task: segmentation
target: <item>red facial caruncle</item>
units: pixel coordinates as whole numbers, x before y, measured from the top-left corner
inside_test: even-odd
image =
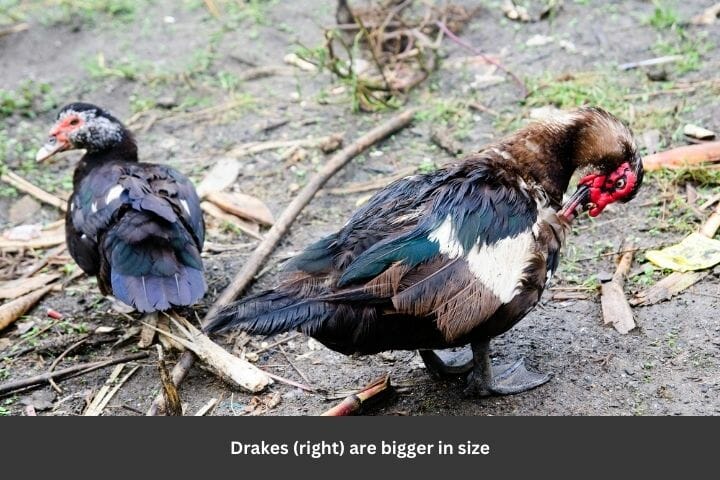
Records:
[[[628,162],[624,162],[615,171],[608,175],[594,174],[589,175],[580,180],[579,185],[583,185],[589,187],[589,200],[592,205],[588,212],[590,216],[595,217],[599,215],[608,204],[622,200],[633,192],[638,178]]]
[[[50,131],[48,139],[46,143],[38,152],[36,158],[37,161],[43,161],[57,153],[63,151],[73,148],[69,135],[74,131],[82,127],[84,123],[83,117],[75,113],[72,113],[59,120]]]

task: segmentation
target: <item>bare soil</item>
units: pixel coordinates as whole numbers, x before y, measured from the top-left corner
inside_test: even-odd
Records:
[[[28,167],[33,145],[39,147],[54,118],[53,108],[75,100],[92,101],[128,120],[142,100],[162,100],[196,110],[240,98],[250,100],[246,107],[199,120],[180,116],[160,117],[168,111],[156,107],[159,119],[137,134],[143,160],[168,163],[198,179],[232,145],[249,141],[300,138],[343,132],[347,143],[394,112],[352,113],[346,93],[332,94],[338,83],[327,73],[312,74],[298,70],[240,83],[231,92],[221,86],[220,78],[237,76],[256,66],[284,66],[283,57],[301,44],[312,48],[322,43],[322,27],[334,24],[334,2],[260,2],[259,17],[238,17],[227,30],[198,2],[138,2],[132,19],[122,19],[100,12],[90,18],[48,19],[48,11],[27,12],[28,31],[0,37],[0,89],[16,90],[30,80],[51,85],[50,107],[36,106],[33,119],[19,113],[5,118],[6,166],[58,194],[68,194],[67,182],[79,153],[66,154],[42,169]],[[711,415],[720,413],[719,326],[720,279],[717,271],[672,301],[634,309],[638,328],[625,336],[602,324],[598,293],[590,287],[585,300],[552,300],[553,290],[519,325],[494,342],[494,362],[506,362],[524,355],[531,367],[555,374],[549,383],[523,395],[478,399],[463,396],[464,380],[443,381],[430,378],[416,352],[396,351],[367,357],[345,357],[301,335],[260,355],[256,364],[274,373],[323,389],[327,394],[311,394],[279,383],[269,389],[281,394],[281,402],[264,415],[316,415],[334,404],[333,394],[358,388],[387,372],[401,392],[365,412],[386,415]],[[616,64],[658,56],[657,42],[676,33],[647,24],[654,8],[650,1],[586,2],[567,0],[563,9],[548,20],[525,24],[505,20],[497,2],[486,2],[460,36],[523,77],[556,76],[590,71],[606,73],[635,87],[643,73],[618,71]],[[630,204],[608,208],[598,220],[578,219],[554,287],[589,285],[599,272],[614,270],[612,256],[598,256],[617,249],[628,236],[647,249],[683,238],[701,219],[671,199],[685,197],[685,184],[672,183],[663,175],[650,175],[641,194]],[[460,142],[470,152],[505,132],[493,114],[467,110],[467,102],[477,102],[507,117],[528,115],[515,84],[473,85],[476,64],[460,46],[444,40],[441,68],[409,96],[408,104],[436,110],[439,102],[461,102],[469,120]],[[46,326],[48,307],[64,313],[64,326],[51,327],[39,340],[54,339],[70,330],[92,330],[104,324],[124,331],[138,324],[113,312],[98,292],[95,280],[83,276],[62,292],[50,294],[16,325],[0,333],[0,351],[21,341],[21,328]],[[429,132],[439,121],[430,116],[360,156],[328,183],[330,189],[391,175],[402,168],[450,161],[449,155],[432,144]],[[313,150],[297,163],[284,162],[276,151],[245,158],[236,190],[260,197],[278,215],[326,156]],[[321,236],[339,227],[367,193],[334,195],[323,190],[293,226],[250,291],[271,287],[277,281],[279,263]],[[661,128],[663,145],[684,144],[676,130],[689,121],[720,132],[720,105],[714,92],[700,88],[686,92],[626,100],[641,109],[656,108],[673,118]],[[231,388],[196,365],[179,391],[191,414],[213,397],[221,399],[214,415],[243,415],[253,396]],[[256,242],[242,235],[210,225],[209,241],[247,245],[237,251],[205,254],[210,292],[195,310],[200,317],[243,264]],[[160,387],[156,363],[152,355],[111,401],[104,415],[131,415],[146,411]],[[60,382],[61,394],[42,388],[53,405],[39,415],[81,415],[87,401],[106,381],[110,368]],[[690,82],[718,77],[720,22],[708,27],[684,26],[692,35],[701,35],[712,48],[701,53],[698,68],[678,74],[673,64],[666,67],[671,80]],[[0,383],[45,372],[59,351],[0,360]],[[109,343],[78,349],[63,359],[58,368],[134,351],[135,339],[112,350]],[[645,263],[635,262],[626,289],[629,295],[664,276],[662,272],[645,274]],[[100,53],[109,69],[130,58],[138,75],[92,74]],[[0,398],[1,413],[21,414],[33,391]],[[712,1],[671,2],[682,22],[703,11]],[[200,76],[166,82],[151,79],[148,73],[186,72],[197,61],[202,65]],[[0,229],[11,226],[6,212],[18,198],[4,193],[0,201]],[[552,35],[557,41],[534,48],[525,44],[533,35]],[[48,223],[60,218],[59,212],[45,205],[37,218]],[[280,338],[252,338],[246,347],[250,352]],[[703,198],[717,191],[717,184],[697,186]],[[232,350],[235,338],[217,340]],[[559,39],[571,42],[575,49],[561,47]],[[17,144],[28,147],[27,153],[14,150]],[[287,120],[279,128],[263,128]]]

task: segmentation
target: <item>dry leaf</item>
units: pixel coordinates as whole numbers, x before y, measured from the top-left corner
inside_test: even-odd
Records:
[[[223,190],[233,184],[239,175],[241,166],[239,161],[232,158],[226,157],[218,160],[214,166],[207,172],[205,176],[196,188],[198,194],[201,198],[212,192],[218,192]]]
[[[259,226],[258,223],[248,222],[222,210],[213,203],[206,201],[201,202],[201,207],[203,211],[215,218],[229,223],[233,225],[243,232],[256,239],[262,240],[260,233]]]
[[[229,213],[253,221],[270,226],[274,223],[274,218],[272,213],[265,203],[256,197],[237,192],[232,193],[224,192],[212,192],[207,195],[207,200]]]

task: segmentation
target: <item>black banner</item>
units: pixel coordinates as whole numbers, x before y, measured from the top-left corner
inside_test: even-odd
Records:
[[[526,475],[569,473],[581,478],[602,472],[646,475],[696,472],[703,467],[717,468],[717,444],[713,441],[719,425],[716,418],[622,418],[416,417],[290,418],[269,417],[157,418],[16,418],[0,418],[0,447],[3,471],[23,471],[10,468],[25,468],[34,477],[39,473],[85,478],[107,471],[144,478],[152,472],[163,474],[163,478],[205,477],[222,473],[238,477],[252,472],[274,478],[279,474],[319,478],[385,478],[391,474],[412,475],[436,472],[445,476],[468,474],[478,478],[489,474]]]

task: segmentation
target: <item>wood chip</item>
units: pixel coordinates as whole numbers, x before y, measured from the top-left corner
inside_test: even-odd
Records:
[[[683,127],[683,132],[686,136],[702,140],[709,140],[715,138],[715,133],[705,128],[692,124],[688,124]]]

